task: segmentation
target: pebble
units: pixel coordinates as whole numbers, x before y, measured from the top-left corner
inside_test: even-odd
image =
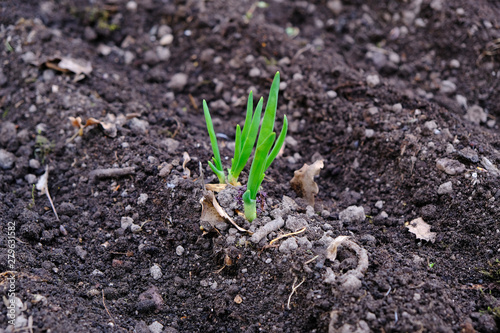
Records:
[[[440,92],[444,94],[450,94],[454,93],[457,89],[456,84],[449,80],[442,80],[440,84]]]
[[[293,237],[287,239],[280,245],[279,250],[282,253],[290,253],[297,249],[298,247],[298,245],[296,239]]]
[[[328,97],[328,98],[332,99],[335,99],[337,97],[337,93],[333,90],[330,90],[326,92],[326,93]]]
[[[167,86],[172,89],[175,90],[182,90],[186,85],[188,80],[188,76],[184,73],[177,73],[173,75],[170,81]]]
[[[315,216],[316,214],[313,207],[309,205],[306,208],[306,216],[309,218],[311,218]]]
[[[139,196],[138,201],[137,199],[137,204],[140,205],[144,205],[148,199],[148,194],[142,193]]]
[[[182,256],[184,254],[185,250],[183,246],[180,245],[176,247],[176,253],[178,256]]]
[[[477,163],[479,162],[479,158],[477,152],[472,149],[473,148],[467,147],[462,149],[458,152],[458,154],[459,156],[473,163]]]
[[[350,223],[351,222],[360,222],[364,221],[366,217],[365,214],[364,208],[361,206],[349,206],[349,207],[339,213],[339,218],[341,221]]]
[[[135,56],[133,52],[127,50],[124,54],[124,63],[128,65],[132,63],[135,58]]]
[[[330,0],[332,1],[328,1],[327,4],[328,9],[330,9],[334,15],[338,16],[341,12],[343,7],[342,2],[341,0]]]
[[[128,1],[126,5],[126,9],[131,12],[135,12],[137,10],[137,6],[138,7],[136,2],[134,1]]]
[[[157,34],[158,38],[161,38],[168,35],[172,33],[172,30],[170,26],[166,25],[161,25],[158,29]]]
[[[452,184],[452,182],[450,181],[444,183],[439,186],[437,191],[439,195],[448,194],[449,194],[453,193]]]
[[[162,61],[166,61],[171,57],[171,53],[168,47],[158,46],[156,49],[156,54],[159,60]]]
[[[481,107],[477,105],[474,105],[468,109],[466,114],[464,118],[478,125],[482,122],[486,122],[487,120],[487,115]]]
[[[77,212],[75,207],[72,203],[68,202],[64,202],[58,205],[58,212],[62,215],[72,216],[76,214],[76,212]]]
[[[384,202],[381,200],[380,200],[376,202],[375,205],[376,208],[381,209],[383,208]]]
[[[129,122],[128,126],[134,133],[139,134],[146,134],[149,126],[149,122],[148,121],[136,118],[132,118]]]
[[[252,77],[259,77],[261,74],[261,72],[259,68],[253,67],[249,72],[249,76]]]
[[[371,312],[367,312],[366,315],[366,320],[373,321],[377,319],[376,315],[375,314]]]
[[[365,129],[365,137],[368,138],[372,138],[374,136],[375,132],[373,129]]]
[[[174,38],[175,37],[171,34],[167,34],[162,37],[161,36],[160,42],[159,40],[160,45],[165,46],[169,45],[173,42]]]
[[[151,332],[152,333],[162,333],[164,325],[163,325],[157,321],[154,321],[153,323],[148,326],[148,327]]]
[[[30,184],[35,184],[37,181],[37,177],[33,174],[27,174],[26,176],[25,174],[25,179],[28,183],[28,184],[32,185]]]
[[[453,68],[460,68],[460,62],[456,59],[452,59],[449,64],[450,67]]]
[[[171,164],[166,164],[162,166],[159,172],[159,177],[163,178],[167,177],[170,173],[173,167]]]
[[[436,167],[440,170],[450,175],[454,175],[459,174],[465,171],[465,166],[461,163],[455,160],[447,158],[440,158],[442,159],[437,159],[436,163]]]
[[[121,217],[121,227],[124,231],[125,230],[133,224],[134,220],[130,217]]]
[[[375,75],[368,75],[366,79],[366,82],[369,87],[373,88],[380,84],[380,79],[378,75],[374,74]]]
[[[88,252],[85,250],[84,250],[82,246],[76,246],[75,249],[76,253],[81,259],[85,259],[86,255],[87,257]]]
[[[455,98],[456,102],[462,107],[465,109],[467,109],[467,98],[465,96],[457,94]]]
[[[29,162],[29,167],[33,169],[35,169],[35,170],[40,168],[40,162],[38,160],[34,159],[30,159]]]
[[[153,279],[157,280],[161,278],[163,274],[162,273],[161,268],[156,264],[154,264],[150,269],[150,273],[153,278]]]
[[[166,146],[168,152],[171,153],[175,152],[175,150],[179,147],[180,143],[180,142],[176,140],[171,138],[168,138],[161,141],[162,145]]]
[[[2,124],[1,123],[0,134],[0,144],[6,145],[9,142],[16,139],[17,129],[16,131],[16,126],[14,123],[10,122],[6,122]]]

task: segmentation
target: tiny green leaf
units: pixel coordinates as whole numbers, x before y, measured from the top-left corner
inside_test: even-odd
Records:
[[[205,100],[203,100],[203,106],[204,114],[211,143],[212,149],[214,155],[213,159],[215,164],[208,162],[211,168],[217,176],[221,184],[225,183],[225,177],[220,156],[216,135],[214,130],[212,121],[210,113],[207,104]]]

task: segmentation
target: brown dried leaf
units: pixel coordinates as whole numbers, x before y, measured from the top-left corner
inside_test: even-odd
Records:
[[[417,239],[420,239],[434,243],[436,238],[436,233],[430,231],[431,227],[430,225],[425,222],[424,221],[421,217],[418,218],[413,220],[406,226],[409,230],[412,233],[416,235]]]
[[[306,199],[309,205],[314,206],[315,196],[319,191],[318,185],[314,181],[314,177],[319,175],[320,169],[322,169],[324,166],[323,160],[318,160],[311,165],[305,164],[301,169],[294,171],[294,176],[290,182],[292,189],[300,196]]]
[[[222,229],[226,227],[226,221],[230,222],[234,226],[241,232],[246,232],[252,235],[252,232],[238,226],[224,210],[218,203],[215,197],[214,192],[210,191],[204,191],[204,195],[200,201],[202,207],[202,211],[201,215],[200,220],[202,227],[209,230],[214,228],[218,229]]]
[[[79,129],[82,128],[82,124],[81,117],[76,117],[69,116],[71,117],[68,117],[72,125],[73,126]]]
[[[191,161],[191,159],[188,153],[186,152],[184,152],[183,155],[183,162],[182,167],[184,171],[183,170],[184,176],[185,178],[189,178],[191,173],[191,172],[186,166],[189,161]]]
[[[92,118],[88,118],[84,127],[90,126],[92,125],[101,124],[101,122],[100,121],[96,119],[91,117]]]

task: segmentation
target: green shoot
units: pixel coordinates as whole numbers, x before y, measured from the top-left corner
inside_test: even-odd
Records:
[[[216,137],[208,107],[205,100],[203,100],[203,106],[205,118],[213,152],[214,156],[212,159],[214,163],[208,161],[209,166],[219,179],[220,184],[225,184],[225,174],[222,165]]]
[[[279,90],[280,77],[279,72],[277,72],[272,83],[259,135],[257,142],[257,146],[251,167],[246,191],[243,195],[245,217],[251,222],[256,218],[256,197],[265,175],[265,172],[276,157],[284,143],[288,127],[287,119],[284,115],[283,126],[281,132],[275,143],[276,134],[274,131],[274,125],[277,107],[277,103]]]

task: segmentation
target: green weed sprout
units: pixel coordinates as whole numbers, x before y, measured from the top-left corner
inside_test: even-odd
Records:
[[[219,179],[220,184],[226,184],[225,178],[225,174],[222,166],[219,149],[218,148],[217,140],[213,125],[207,104],[205,100],[203,100],[203,106],[205,118],[213,152],[214,156],[212,159],[214,163],[208,161],[209,166]]]
[[[242,131],[239,125],[236,126],[235,149],[234,155],[231,166],[228,170],[228,174],[227,181],[233,185],[237,185],[239,176],[249,159],[256,141],[257,140],[256,148],[250,171],[246,192],[243,195],[245,216],[249,221],[253,221],[256,217],[256,197],[267,170],[278,154],[285,140],[288,124],[286,116],[284,116],[283,126],[278,138],[275,143],[276,135],[274,131],[274,125],[276,113],[280,79],[279,71],[277,72],[271,86],[269,95],[261,126],[260,124],[263,105],[263,98],[260,99],[254,112],[253,107],[253,96],[251,91],[247,103],[247,111],[244,125]],[[208,131],[214,156],[208,163],[213,172],[216,174],[221,184],[226,183],[226,176],[221,161],[216,137],[208,107],[204,99],[203,104],[204,113]]]
[[[263,98],[260,99],[254,113],[253,110],[253,95],[251,91],[248,98],[246,118],[242,131],[239,124],[236,126],[235,149],[234,155],[231,166],[228,170],[227,182],[237,187],[238,182],[238,178],[248,161],[253,150],[258,133],[263,105]],[[208,162],[211,169],[217,176],[221,184],[226,183],[225,175],[220,158],[220,154],[218,148],[217,140],[208,108],[205,101],[203,101],[203,106],[207,127],[209,134],[214,155],[213,159],[214,163]]]
[[[259,135],[257,142],[257,146],[250,170],[247,186],[247,189],[243,195],[244,209],[245,216],[251,223],[256,217],[256,198],[266,171],[278,154],[284,142],[288,127],[288,123],[286,115],[284,116],[283,125],[279,136],[275,143],[276,135],[274,131],[274,125],[276,113],[279,88],[280,79],[279,72],[277,72],[272,83]]]

